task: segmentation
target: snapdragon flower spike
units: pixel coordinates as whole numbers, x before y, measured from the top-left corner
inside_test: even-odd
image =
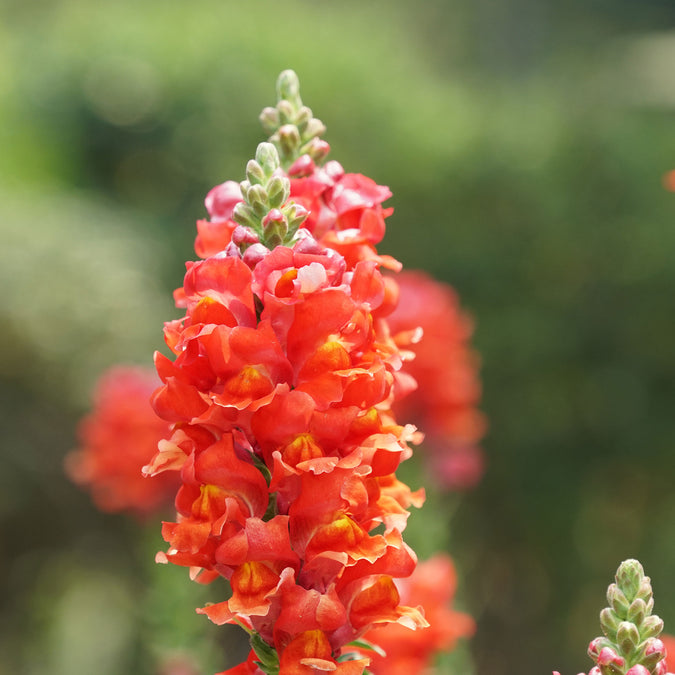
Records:
[[[607,596],[609,605],[600,614],[601,627],[604,635],[591,640],[587,653],[595,663],[588,675],[669,675],[666,659],[667,653],[664,643],[658,638],[663,628],[663,621],[652,613],[654,602],[650,578],[645,575],[642,565],[637,560],[629,559],[620,564],[615,577],[615,582],[608,587]]]
[[[211,220],[199,222],[196,250],[202,260],[188,263],[183,287],[174,294],[178,305],[186,310],[183,318],[165,324],[165,340],[173,356],[156,355],[155,362],[162,384],[153,395],[154,409],[173,429],[145,473],[180,472],[176,521],[164,523],[162,533],[169,547],[157,560],[190,568],[192,578],[205,583],[221,577],[229,581],[231,597],[198,610],[217,624],[238,623],[250,633],[253,656],[227,673],[307,674],[321,671],[360,675],[369,661],[350,645],[373,627],[395,623],[413,630],[428,625],[419,607],[403,605],[395,580],[411,575],[417,559],[402,538],[410,506],[420,506],[424,497],[396,479],[395,471],[421,437],[413,426],[398,424],[393,413],[402,358],[386,321],[392,301],[380,268],[399,266],[374,248],[383,236],[389,190],[362,175],[346,174],[335,162],[319,168],[312,154],[296,155],[318,138],[318,126],[300,103],[294,78],[285,72],[280,79],[279,127],[273,134],[285,159],[302,168],[303,176],[295,179],[285,170],[274,143],[261,143],[237,194],[232,183],[223,183],[208,194],[206,204]],[[285,125],[295,124],[302,144],[284,149]]]

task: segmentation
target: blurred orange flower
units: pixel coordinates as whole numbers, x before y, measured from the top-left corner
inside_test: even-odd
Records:
[[[427,451],[432,475],[440,486],[450,489],[463,489],[473,487],[480,479],[484,470],[484,455],[478,444],[486,429],[485,418],[476,408],[481,396],[481,386],[478,375],[479,360],[469,343],[473,328],[470,318],[461,311],[456,293],[449,285],[436,281],[422,271],[405,271],[395,277],[398,287],[399,299],[398,306],[387,319],[393,336],[399,346],[414,354],[414,359],[405,363],[403,370],[417,381],[418,389],[395,404],[394,409],[397,417],[412,420],[425,434],[424,450]]]
[[[65,469],[71,480],[89,490],[97,507],[106,512],[130,512],[140,516],[152,514],[171,503],[179,482],[176,474],[165,474],[159,477],[145,478],[140,470],[156,453],[159,441],[169,434],[170,425],[156,415],[150,404],[150,395],[160,383],[153,372],[142,368],[118,366],[107,371],[99,380],[94,395],[94,409],[80,423],[78,430],[79,448],[66,456]]]

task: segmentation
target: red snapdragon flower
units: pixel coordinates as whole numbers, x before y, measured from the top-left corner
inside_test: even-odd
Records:
[[[94,396],[94,409],[80,423],[78,430],[79,448],[66,457],[66,470],[71,479],[89,490],[95,503],[102,511],[113,512],[125,511],[140,515],[148,515],[170,505],[179,483],[177,477],[170,474],[146,479],[141,472],[142,467],[154,456],[159,442],[170,434],[170,425],[157,417],[150,404],[150,396],[159,383],[155,374],[142,368],[118,366],[107,371],[98,381]]]

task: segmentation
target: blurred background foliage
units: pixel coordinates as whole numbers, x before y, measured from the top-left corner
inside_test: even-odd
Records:
[[[3,469],[0,473],[0,673],[75,675],[157,672],[156,655],[166,649],[200,651],[205,674],[224,666],[223,657],[200,645],[209,623],[192,613],[196,605],[223,592],[188,583],[182,570],[153,566],[152,556],[162,545],[158,526],[100,514],[62,475],[63,456],[75,443],[75,423],[87,407],[87,394],[103,367],[121,361],[149,364],[153,349],[162,347],[161,322],[175,316],[169,292],[182,281],[183,260],[191,258],[195,218],[204,217],[203,196],[214,183],[241,178],[261,136],[256,114],[273,100],[277,72],[290,66],[300,74],[304,99],[327,125],[334,159],[393,188],[395,207],[384,248],[409,267],[425,269],[454,285],[475,321],[490,432],[484,444],[490,467],[480,487],[462,497],[432,494],[430,507],[411,518],[410,538],[424,557],[445,544],[460,567],[461,604],[477,618],[480,630],[470,646],[477,675],[587,670],[586,642],[594,636],[606,586],[620,559],[636,555],[654,580],[657,611],[675,634],[675,414],[675,195],[662,189],[662,175],[675,166],[675,4],[670,0],[507,0],[431,0],[419,5],[393,0],[342,3],[197,0],[190,3],[5,0],[0,6],[0,309]],[[152,615],[173,617],[168,627],[146,625]]]

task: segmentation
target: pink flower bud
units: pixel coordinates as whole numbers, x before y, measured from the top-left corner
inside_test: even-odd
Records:
[[[221,220],[231,220],[233,211],[235,205],[243,200],[239,183],[232,181],[227,181],[222,184],[216,186],[209,191],[205,199],[205,205],[208,212],[212,219]]]
[[[218,253],[215,257],[225,257],[230,258],[235,257],[242,258],[241,251],[238,245],[231,241],[224,250]]]
[[[247,248],[243,255],[243,261],[252,269],[263,259],[270,253],[269,249],[262,244],[256,243]]]
[[[600,652],[602,645],[605,641],[605,638],[597,637],[590,642],[588,648],[588,653],[592,658],[597,658]]]
[[[233,230],[231,237],[232,237],[232,242],[238,246],[242,244],[250,244],[259,243],[259,240],[257,236],[250,228],[239,225]]]
[[[309,230],[300,227],[296,234],[296,240],[293,245],[293,249],[297,252],[319,255],[324,254],[332,249],[326,249],[318,243]]]
[[[588,675],[602,675],[602,671],[601,670],[598,666],[594,666],[589,672]]]
[[[665,645],[660,639],[656,638],[650,638],[647,642],[644,652],[645,656],[649,656],[656,653],[665,656]]]
[[[649,670],[645,666],[638,664],[629,669],[626,673],[626,675],[651,675]]]
[[[315,164],[311,157],[308,154],[304,154],[297,159],[290,167],[288,170],[289,177],[294,178],[298,178],[310,175],[315,171]]]
[[[597,658],[597,662],[599,666],[606,666],[612,664],[614,664],[621,667],[625,664],[625,660],[617,654],[615,650],[614,650],[609,647],[605,647],[600,650]]]
[[[330,151],[330,145],[325,141],[316,137],[315,137],[305,146],[308,152],[316,162],[327,156]]]
[[[285,222],[285,217],[282,212],[278,209],[271,209],[263,219],[262,222],[263,227],[267,227],[271,223],[281,223]]]
[[[342,166],[337,160],[332,160],[327,162],[323,168],[328,177],[334,181],[338,180],[345,174],[344,170]]]

